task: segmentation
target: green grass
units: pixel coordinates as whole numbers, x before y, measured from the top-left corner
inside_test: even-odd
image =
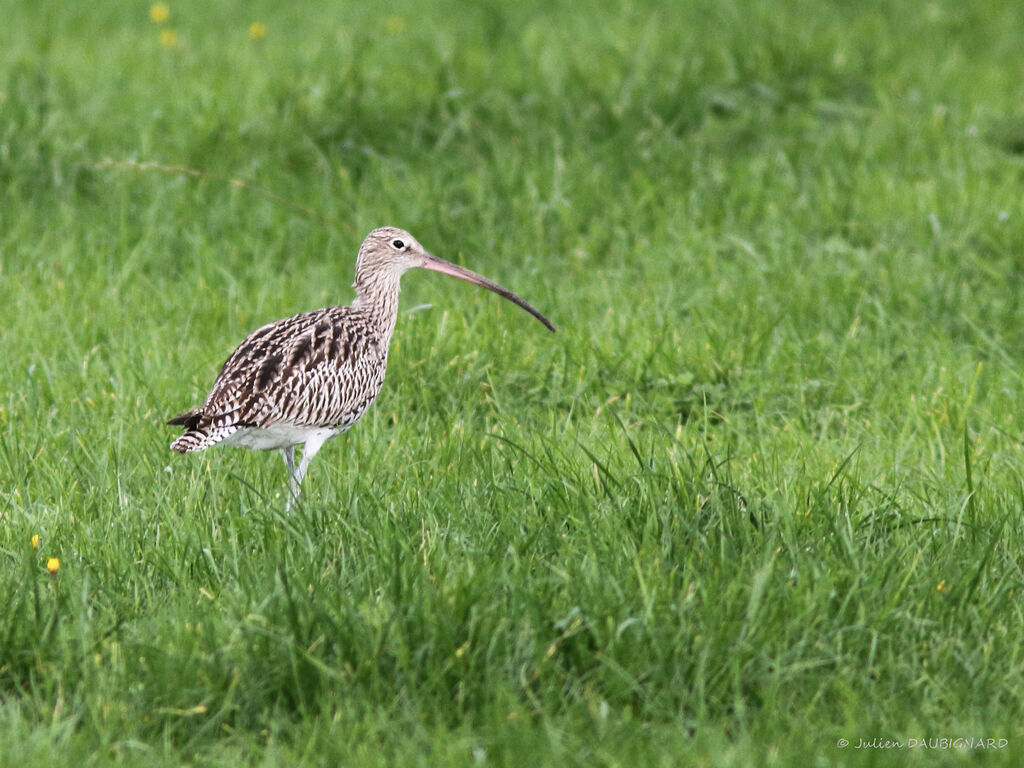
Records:
[[[1024,480],[1021,442],[1024,266],[1024,144],[1018,3],[852,2],[538,3],[169,3],[176,45],[165,48],[145,2],[46,3],[8,2],[0,35],[0,764],[51,765],[876,765],[1015,764],[1024,739]],[[364,421],[317,456],[296,512],[284,513],[285,469],[278,456],[227,449],[173,456],[165,418],[201,400],[226,354],[253,327],[299,311],[350,300],[355,251],[364,233],[381,223],[406,227],[431,251],[480,271],[525,296],[560,327],[556,336],[500,298],[435,274],[407,274],[385,391]],[[874,737],[902,741],[961,737],[1006,739],[1003,750],[853,750]],[[190,167],[203,175],[138,167],[138,162]],[[266,40],[250,40],[250,21],[266,23]]]

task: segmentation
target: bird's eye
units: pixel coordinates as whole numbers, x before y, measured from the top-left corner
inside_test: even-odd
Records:
[[[393,247],[398,250],[404,250],[406,246],[404,242],[399,239],[397,239],[392,242]]]

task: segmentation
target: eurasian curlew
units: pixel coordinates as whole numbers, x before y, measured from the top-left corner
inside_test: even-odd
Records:
[[[519,305],[554,332],[552,324],[530,304],[487,278],[427,253],[411,235],[401,229],[386,227],[373,230],[361,244],[356,262],[355,299],[350,306],[335,306],[307,312],[268,324],[251,333],[227,359],[202,405],[172,418],[168,423],[186,428],[170,447],[182,453],[202,450],[221,443],[259,450],[277,449],[282,453],[290,474],[290,504],[298,497],[300,485],[313,458],[326,441],[348,429],[365,414],[377,396],[384,382],[389,344],[396,323],[401,274],[417,266],[457,277],[488,289]],[[304,446],[297,468],[294,453],[296,445]]]

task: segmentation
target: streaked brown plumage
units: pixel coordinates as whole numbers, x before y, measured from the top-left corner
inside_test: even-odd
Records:
[[[391,226],[372,230],[360,247],[356,267],[356,298],[351,306],[326,308],[303,313],[265,325],[248,336],[226,361],[203,405],[170,419],[169,424],[183,426],[186,431],[170,445],[180,453],[202,450],[219,443],[260,450],[279,449],[289,468],[292,499],[296,497],[309,463],[325,441],[351,427],[370,408],[384,382],[389,344],[396,323],[400,275],[410,268],[420,267],[452,275],[492,290],[527,310],[553,331],[550,321],[522,299],[480,275],[428,254],[409,233]],[[305,446],[297,469],[294,462],[294,446]]]

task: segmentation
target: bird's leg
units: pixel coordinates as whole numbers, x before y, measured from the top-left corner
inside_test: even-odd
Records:
[[[316,454],[330,435],[328,434],[323,436],[316,436],[312,437],[305,443],[302,456],[295,475],[296,488],[301,483],[312,460]]]
[[[296,471],[294,457],[294,445],[286,448],[279,449],[288,469],[289,479],[290,495],[286,507],[286,511],[289,510],[293,502],[297,499],[299,490],[299,482],[301,481],[296,479]]]

